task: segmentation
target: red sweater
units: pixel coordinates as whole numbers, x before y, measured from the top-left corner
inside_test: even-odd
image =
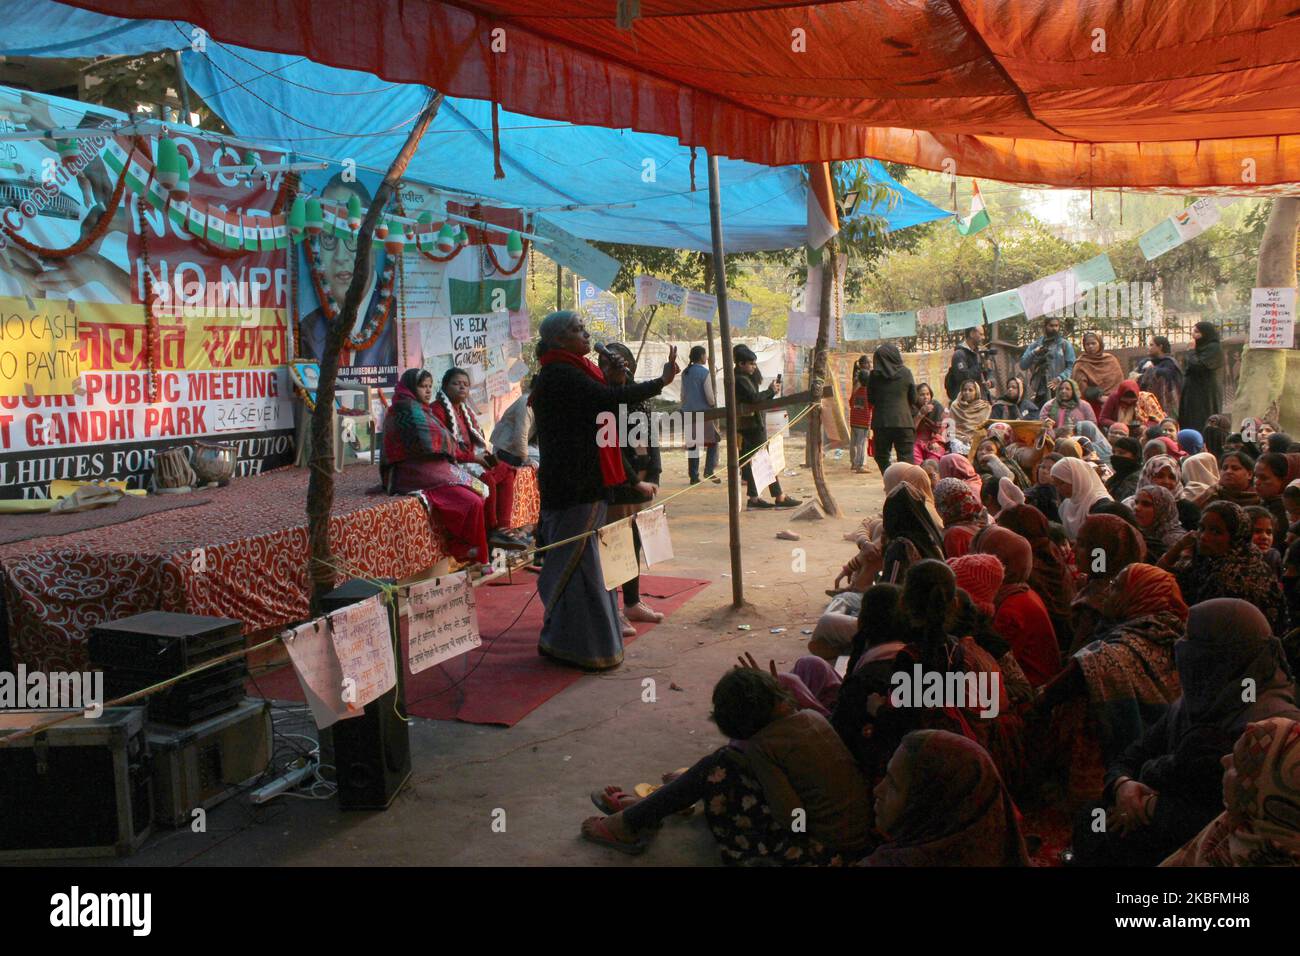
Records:
[[[867,387],[860,385],[850,395],[850,425],[853,427],[870,428],[873,410],[867,399]]]
[[[1009,596],[998,605],[993,621],[994,629],[1010,644],[1013,654],[1033,687],[1041,686],[1061,670],[1060,652],[1055,632],[1044,602],[1036,592],[1029,590]]]
[[[464,440],[457,443],[455,461],[473,463],[476,459],[476,452],[467,420],[463,412],[457,407],[456,412],[459,428]],[[447,429],[449,433],[455,435],[455,430],[452,425],[445,407],[438,401],[434,401],[431,406],[433,414]]]

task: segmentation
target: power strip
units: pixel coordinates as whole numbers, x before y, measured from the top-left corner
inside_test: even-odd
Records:
[[[313,755],[308,758],[300,757],[288,771],[280,777],[251,792],[250,796],[253,804],[261,804],[299,786],[306,780],[317,773],[319,766],[319,756]]]

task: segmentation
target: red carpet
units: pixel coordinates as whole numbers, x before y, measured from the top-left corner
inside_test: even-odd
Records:
[[[554,663],[537,654],[537,638],[542,624],[542,606],[536,591],[536,575],[515,575],[516,583],[485,585],[475,592],[482,647],[416,675],[405,672],[405,689],[408,714],[428,718],[513,726],[534,709],[582,677],[584,672]],[[652,607],[669,615],[708,585],[709,581],[645,575],[640,578],[642,595]],[[271,674],[257,677],[257,687],[250,686],[250,693],[275,699],[302,701],[302,691],[291,666],[285,666]],[[638,624],[639,638],[656,625]],[[638,637],[624,639],[628,645]]]

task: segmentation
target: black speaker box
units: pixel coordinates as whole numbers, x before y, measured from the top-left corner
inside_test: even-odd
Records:
[[[393,688],[366,706],[363,715],[336,722],[329,730],[333,733],[333,759],[336,769],[340,808],[346,810],[384,810],[388,807],[411,775],[410,745],[407,723],[397,715],[405,713],[403,663],[400,646],[395,648],[397,682]],[[326,614],[367,599],[382,591],[370,582],[351,580],[322,597],[322,609]],[[393,623],[399,621],[398,608],[394,605],[387,608]]]

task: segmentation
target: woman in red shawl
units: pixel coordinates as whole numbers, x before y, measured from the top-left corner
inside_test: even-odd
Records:
[[[1130,379],[1126,379],[1118,384],[1103,405],[1098,423],[1105,430],[1117,422],[1129,426],[1131,436],[1135,429],[1141,429],[1157,423],[1164,417],[1164,412],[1155,396],[1150,393],[1140,391],[1138,384]]]
[[[862,863],[867,866],[1030,866],[1015,806],[989,754],[977,744],[961,736],[942,730],[917,730],[905,736],[889,762],[886,776],[875,789],[875,825],[888,839]]]
[[[484,521],[484,499],[473,489],[470,476],[454,463],[457,451],[455,440],[434,414],[430,404],[433,396],[432,374],[422,369],[409,369],[402,375],[384,419],[379,469],[382,483],[388,494],[420,494],[429,509],[439,517],[438,525],[447,533],[449,551],[458,560],[487,561],[488,551]]]
[[[1023,505],[1004,510],[997,515],[996,523],[1023,537],[1029,542],[1033,557],[1033,564],[1027,583],[1046,605],[1056,636],[1068,645],[1071,628],[1070,609],[1076,590],[1073,572],[1053,548],[1049,535],[1049,520],[1035,507]]]
[[[1061,668],[1059,647],[1053,625],[1043,601],[1027,584],[1034,558],[1028,542],[1021,536],[1005,528],[995,525],[983,530],[973,541],[973,551],[978,554],[991,554],[1000,560],[1004,568],[1004,582],[995,599],[994,629],[1011,645],[1012,651],[1031,684],[1037,688],[1051,679]]]
[[[939,471],[940,479],[947,478],[956,478],[965,482],[972,489],[978,501],[982,491],[982,481],[974,466],[966,456],[954,453],[942,457],[939,462]]]

